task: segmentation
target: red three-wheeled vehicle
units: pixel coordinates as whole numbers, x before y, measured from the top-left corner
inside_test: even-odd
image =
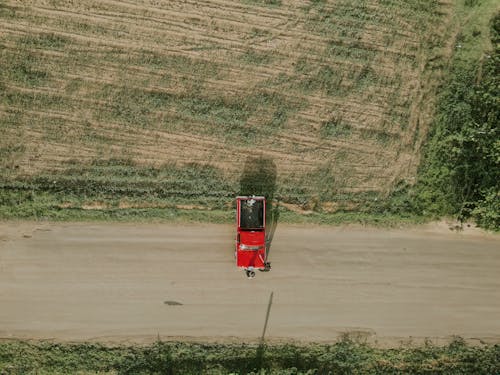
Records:
[[[237,215],[236,220],[237,227],[236,246],[236,263],[238,267],[244,269],[247,277],[252,278],[255,276],[255,270],[265,271],[269,271],[271,267],[267,259],[266,224],[266,199],[262,196],[238,196],[236,199]]]

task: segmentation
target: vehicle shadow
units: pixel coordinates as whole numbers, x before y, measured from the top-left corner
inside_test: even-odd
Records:
[[[269,256],[271,245],[279,218],[279,203],[275,201],[274,196],[276,191],[277,169],[275,162],[271,157],[265,156],[253,156],[247,158],[240,178],[240,188],[239,195],[245,196],[249,196],[253,195],[266,197],[266,255]]]

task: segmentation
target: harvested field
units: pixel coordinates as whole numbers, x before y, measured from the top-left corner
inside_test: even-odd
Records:
[[[418,165],[421,145],[428,129],[443,61],[451,54],[452,2],[432,1],[423,6],[420,1],[250,1],[122,1],[6,0],[0,6],[0,80],[0,140],[2,187],[21,190],[35,181],[34,191],[54,191],[49,182],[82,173],[87,184],[148,183],[155,187],[173,184],[202,185],[205,180],[189,170],[209,168],[228,197],[238,191],[238,182],[247,159],[258,156],[273,161],[277,171],[276,193],[283,202],[306,205],[314,201],[317,207],[341,201],[348,206],[357,194],[385,195],[398,181],[412,182]],[[174,170],[166,180],[146,178],[136,170],[166,170]],[[199,201],[202,193],[193,193],[178,203],[220,206],[220,202]],[[101,199],[131,197],[118,189]],[[109,160],[110,170],[96,172],[95,165]],[[170,188],[169,199],[179,197]],[[66,196],[57,198],[59,204],[65,204]]]

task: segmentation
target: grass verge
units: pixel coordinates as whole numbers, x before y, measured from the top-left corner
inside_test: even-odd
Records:
[[[66,195],[63,199],[55,193],[45,191],[41,192],[26,190],[4,191],[0,190],[0,219],[7,220],[45,220],[56,221],[139,222],[208,223],[230,224],[234,223],[235,213],[232,199],[210,201],[197,205],[185,204],[176,197],[170,200],[160,199],[139,200],[127,199],[101,200],[97,198],[89,199],[76,198],[70,199]],[[376,211],[371,207],[366,212],[356,211],[343,211],[331,212],[296,209],[284,206],[275,202],[275,208],[274,213],[279,215],[279,223],[329,225],[358,224],[383,227],[395,227],[399,226],[425,223],[432,218],[417,215],[393,213],[382,210]]]
[[[227,178],[222,170],[209,165],[193,163],[185,165],[167,164],[157,167],[145,167],[126,159],[110,159],[106,160],[95,160],[85,167],[75,162],[68,162],[64,170],[47,170],[34,176],[0,177],[0,219],[16,219],[66,221],[143,221],[233,223],[234,219],[234,197],[238,195],[265,195],[278,209],[273,213],[281,215],[279,221],[287,223],[336,225],[347,223],[356,223],[383,226],[394,226],[406,223],[412,224],[422,222],[425,218],[399,212],[397,206],[385,207],[381,205],[384,201],[377,193],[339,194],[329,182],[335,178],[334,172],[327,168],[298,183],[305,188],[297,192],[292,182],[275,183],[276,171],[272,160],[259,160],[249,163],[250,170],[244,170],[239,182]],[[320,191],[313,203],[307,198],[315,188]]]
[[[500,372],[500,346],[495,345],[479,347],[467,345],[462,339],[456,338],[449,345],[442,347],[426,344],[422,346],[385,349],[375,348],[366,344],[355,342],[347,337],[332,345],[316,345],[300,346],[292,344],[270,345],[228,344],[203,344],[159,341],[149,346],[108,346],[86,343],[72,344],[14,341],[0,343],[0,373],[5,374],[180,374],[326,374],[493,374]]]

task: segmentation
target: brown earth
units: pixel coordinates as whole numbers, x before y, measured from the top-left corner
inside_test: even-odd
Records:
[[[346,333],[379,345],[396,345],[429,339],[436,343],[446,342],[452,335],[459,335],[474,343],[500,343],[500,244],[497,236],[469,229],[459,232],[449,230],[447,226],[429,226],[412,229],[384,230],[359,227],[278,226],[269,256],[273,266],[270,273],[258,273],[255,279],[248,279],[233,265],[233,227],[223,225],[110,224],[73,224],[0,222],[0,338],[47,339],[66,341],[132,342],[137,343],[149,342],[158,338],[209,341],[256,341],[261,335],[269,294],[275,292],[266,337],[271,341],[329,342]]]

